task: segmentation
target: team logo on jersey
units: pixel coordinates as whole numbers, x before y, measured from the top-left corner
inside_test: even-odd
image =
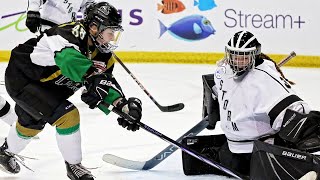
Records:
[[[225,74],[226,72],[226,68],[223,66],[219,66],[221,67],[218,67],[215,73],[215,77],[218,79],[221,79],[222,78],[222,74]]]

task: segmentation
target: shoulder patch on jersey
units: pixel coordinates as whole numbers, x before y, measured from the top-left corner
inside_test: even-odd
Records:
[[[219,66],[215,72],[215,76],[217,79],[221,79],[222,78],[222,74],[225,74],[226,72],[226,67],[222,66],[220,66],[220,68]]]

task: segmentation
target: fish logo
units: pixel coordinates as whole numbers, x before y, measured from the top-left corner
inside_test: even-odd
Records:
[[[181,1],[177,0],[162,0],[162,4],[159,4],[158,2],[157,7],[158,11],[160,11],[164,14],[168,14],[177,13],[182,11],[185,10],[185,6],[184,5]]]
[[[214,0],[194,0],[194,6],[198,6],[198,7],[200,11],[206,11],[212,9],[217,6]]]
[[[215,33],[215,30],[211,24],[211,22],[205,17],[201,15],[191,15],[183,18],[173,23],[171,26],[167,27],[159,20],[158,19],[160,26],[160,34],[159,38],[167,31],[173,36],[176,38],[183,40],[190,41],[202,40]]]

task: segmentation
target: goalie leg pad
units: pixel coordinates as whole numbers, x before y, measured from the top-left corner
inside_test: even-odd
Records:
[[[182,140],[182,144],[200,153],[208,158],[213,160],[219,162],[219,154],[218,152],[221,146],[226,142],[226,138],[225,135],[214,135],[212,136],[201,136],[187,137]],[[226,174],[219,170],[195,158],[184,152],[182,152],[183,170],[185,175],[192,175],[209,174],[226,175]]]
[[[228,143],[225,143],[221,148],[219,152],[219,156],[221,164],[245,176],[248,176],[250,173],[250,165],[251,153],[232,153],[229,148],[228,145]]]
[[[294,149],[286,148],[269,144],[259,141],[255,141],[251,160],[250,179],[259,180],[287,179],[299,179],[307,173],[314,170],[317,174],[320,174],[320,158],[314,155]]]

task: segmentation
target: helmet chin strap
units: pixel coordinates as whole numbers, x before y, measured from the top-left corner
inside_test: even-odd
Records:
[[[108,53],[112,51],[110,48],[106,48],[110,45],[108,44],[101,44],[97,41],[97,37],[98,38],[100,33],[96,36],[95,36],[91,34],[90,33],[90,37],[93,43],[100,52],[104,53]],[[101,47],[104,46],[106,47]]]
[[[96,39],[98,36],[93,36],[95,35],[90,34],[90,37],[92,41],[93,45],[98,46],[96,45],[100,45],[99,44]]]
[[[118,47],[117,44],[113,44],[109,42],[103,44],[98,42],[97,38],[101,38],[99,39],[103,40],[103,37],[101,33],[106,29],[109,28],[114,28],[114,30],[122,31],[122,27],[117,27],[118,29],[114,26],[109,26],[111,27],[104,26],[100,24],[101,25],[97,25],[95,22],[94,25],[98,28],[94,30],[90,28],[93,32],[99,32],[95,35],[90,32],[90,34],[89,35],[93,43],[100,52],[104,53],[108,53],[113,51]]]

